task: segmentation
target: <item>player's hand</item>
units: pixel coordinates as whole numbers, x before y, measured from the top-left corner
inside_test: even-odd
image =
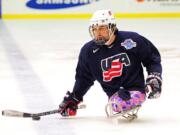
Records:
[[[78,108],[78,104],[81,102],[73,95],[75,94],[71,93],[68,91],[65,96],[62,102],[59,106],[59,111],[62,116],[75,116]]]
[[[160,97],[161,92],[162,80],[160,76],[160,74],[156,73],[152,73],[147,77],[146,82],[146,86],[145,90],[148,98],[151,99],[157,98]]]

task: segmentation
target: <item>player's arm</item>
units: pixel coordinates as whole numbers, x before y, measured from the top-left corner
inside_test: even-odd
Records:
[[[142,62],[144,66],[145,66],[148,73],[148,77],[146,79],[146,91],[148,95],[148,98],[156,98],[160,96],[162,83],[162,72],[161,57],[159,52],[157,48],[147,39],[141,36],[140,43],[141,45],[139,51],[139,55]]]
[[[70,92],[68,91],[62,102],[59,106],[59,107],[61,111],[61,115],[64,116],[71,116],[76,115],[77,107],[78,109],[78,105],[82,100],[83,102],[83,97],[89,89],[94,83],[94,79],[91,73],[90,74],[89,66],[87,62],[88,57],[88,53],[86,53],[86,50],[82,49],[81,50],[76,70],[75,81],[74,87],[72,92]]]

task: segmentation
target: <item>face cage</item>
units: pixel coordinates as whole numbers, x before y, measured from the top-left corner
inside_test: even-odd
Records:
[[[89,31],[90,35],[96,44],[102,46],[102,45],[106,45],[106,43],[108,43],[111,38],[114,34],[116,30],[116,25],[114,24],[108,24],[109,38],[110,39],[104,40],[106,39],[96,40],[93,32],[93,26],[91,26],[89,27]]]

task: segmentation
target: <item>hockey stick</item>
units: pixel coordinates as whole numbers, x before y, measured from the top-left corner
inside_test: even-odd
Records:
[[[38,113],[31,113],[23,112],[15,110],[3,110],[2,113],[3,116],[16,117],[28,118],[32,118],[34,120],[40,120],[40,116],[50,115],[53,114],[59,113],[62,111],[58,109],[54,109],[56,110],[52,110]],[[80,105],[79,104],[78,109],[82,109],[86,108],[86,105],[82,104],[83,105]]]

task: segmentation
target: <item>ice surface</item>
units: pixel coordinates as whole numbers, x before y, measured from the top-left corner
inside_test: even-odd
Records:
[[[10,20],[4,21],[0,20],[0,92],[0,112],[4,109],[14,109],[22,111],[35,112],[44,111],[57,108],[67,90],[71,90],[73,86],[76,64],[79,52],[82,45],[91,38],[88,32],[88,20]],[[24,135],[75,135],[97,135],[101,134],[106,135],[128,135],[137,134],[141,135],[164,134],[168,134],[179,135],[180,119],[180,111],[179,107],[180,99],[179,97],[180,91],[179,79],[180,75],[180,42],[179,38],[180,32],[180,19],[122,19],[116,21],[120,30],[124,30],[135,31],[151,40],[161,52],[163,68],[163,90],[161,98],[154,100],[147,100],[139,112],[139,117],[136,121],[128,122],[122,119],[118,121],[105,118],[104,106],[107,102],[107,98],[97,82],[84,97],[84,102],[88,107],[78,111],[77,117],[69,119],[61,118],[58,114],[42,117],[40,121],[33,121],[30,119],[13,118],[0,116],[0,135]]]

